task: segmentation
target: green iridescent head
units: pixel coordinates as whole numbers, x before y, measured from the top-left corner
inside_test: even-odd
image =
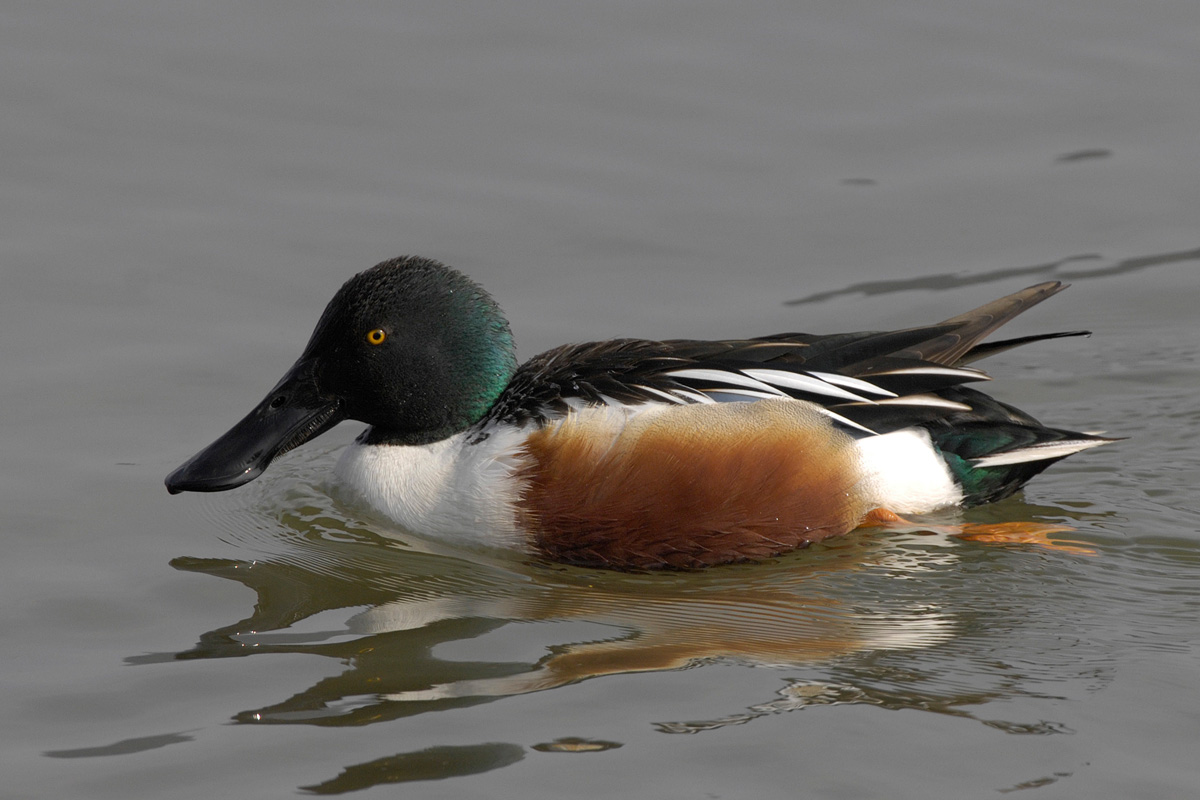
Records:
[[[367,442],[407,445],[429,444],[463,431],[483,418],[517,370],[510,327],[496,303],[483,289],[462,274],[431,259],[403,257],[379,264],[351,278],[328,304],[300,358],[271,391],[241,422],[166,478],[169,491],[222,491],[256,479],[275,457],[315,437],[347,418],[371,424]]]
[[[317,383],[341,398],[346,416],[373,425],[372,440],[420,445],[448,437],[480,420],[509,382],[517,366],[510,324],[490,295],[466,276],[438,262],[416,257],[402,257],[379,264],[351,278],[330,301],[301,359],[318,359]]]

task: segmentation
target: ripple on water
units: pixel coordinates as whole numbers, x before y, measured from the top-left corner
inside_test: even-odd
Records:
[[[1195,510],[1190,494],[1155,480],[1164,451],[1194,469],[1193,442],[1148,443],[1132,412],[1120,433],[1136,438],[1054,468],[1022,497],[970,511],[968,521],[995,522],[1035,519],[1072,525],[1075,538],[1098,551],[1096,558],[1022,547],[983,546],[933,534],[860,532],[764,563],[724,567],[700,573],[622,574],[549,564],[505,552],[458,550],[388,526],[339,501],[328,482],[336,448],[310,447],[288,455],[260,479],[237,492],[205,497],[200,509],[226,542],[249,553],[260,588],[286,586],[292,607],[272,617],[271,591],[261,592],[256,630],[285,632],[286,638],[262,634],[255,643],[261,651],[306,652],[345,658],[345,642],[373,652],[370,675],[391,687],[385,692],[365,681],[356,689],[353,669],[336,696],[325,696],[314,686],[305,697],[317,706],[294,715],[294,705],[280,704],[278,720],[354,718],[399,706],[432,710],[466,697],[485,699],[553,688],[604,675],[726,664],[784,670],[777,694],[739,708],[715,709],[698,700],[696,719],[657,723],[663,732],[694,733],[820,705],[862,704],[966,717],[1014,735],[1068,733],[1071,725],[1045,717],[1045,704],[1098,692],[1108,685],[1124,652],[1176,651],[1187,641],[1198,602]],[[1100,418],[1096,409],[1082,406],[1063,412],[1065,419]],[[245,717],[270,720],[270,707]],[[246,580],[213,567],[212,574]]]

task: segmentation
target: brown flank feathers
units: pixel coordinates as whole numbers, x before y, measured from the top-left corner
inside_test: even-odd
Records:
[[[524,446],[517,476],[523,486],[518,510],[538,549],[551,559],[587,566],[621,569],[696,568],[735,561],[760,560],[854,529],[869,509],[858,487],[861,476],[852,439],[833,428],[827,419],[807,403],[788,399],[651,409],[627,419],[621,411],[600,408],[577,412],[532,434]]]

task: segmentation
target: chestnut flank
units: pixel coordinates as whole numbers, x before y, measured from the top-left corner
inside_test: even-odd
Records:
[[[618,569],[698,568],[723,563],[764,559],[853,529],[869,509],[859,485],[862,476],[853,439],[839,431],[808,403],[791,400],[761,401],[651,408],[629,417],[617,410],[593,408],[575,413],[530,435],[522,450],[516,475],[522,482],[518,513],[538,549],[551,559],[588,566]]]

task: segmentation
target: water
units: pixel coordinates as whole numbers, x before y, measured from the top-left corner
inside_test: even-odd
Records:
[[[4,354],[0,593],[0,794],[13,798],[276,797],[299,792],[428,797],[738,797],[969,798],[1023,792],[1032,797],[1179,798],[1200,793],[1194,745],[1200,735],[1197,329],[1200,90],[1194,76],[1200,21],[1191,2],[915,2],[802,8],[791,4],[353,4],[164,4],[129,2],[9,4],[0,12],[0,338]],[[620,335],[713,337],[900,326],[937,320],[1038,280],[1068,278],[1075,286],[1012,325],[1013,334],[1091,327],[1095,337],[1046,343],[992,358],[993,392],[1055,424],[1131,437],[1057,465],[1016,498],[968,514],[968,521],[1066,521],[1093,554],[974,544],[924,532],[860,534],[770,562],[682,575],[616,575],[531,562],[503,553],[462,552],[387,528],[344,501],[327,476],[350,425],[283,459],[262,480],[232,494],[168,497],[161,477],[256,403],[297,354],[328,297],[353,272],[403,252],[439,257],[478,278],[509,311],[523,356],[563,342]]]

